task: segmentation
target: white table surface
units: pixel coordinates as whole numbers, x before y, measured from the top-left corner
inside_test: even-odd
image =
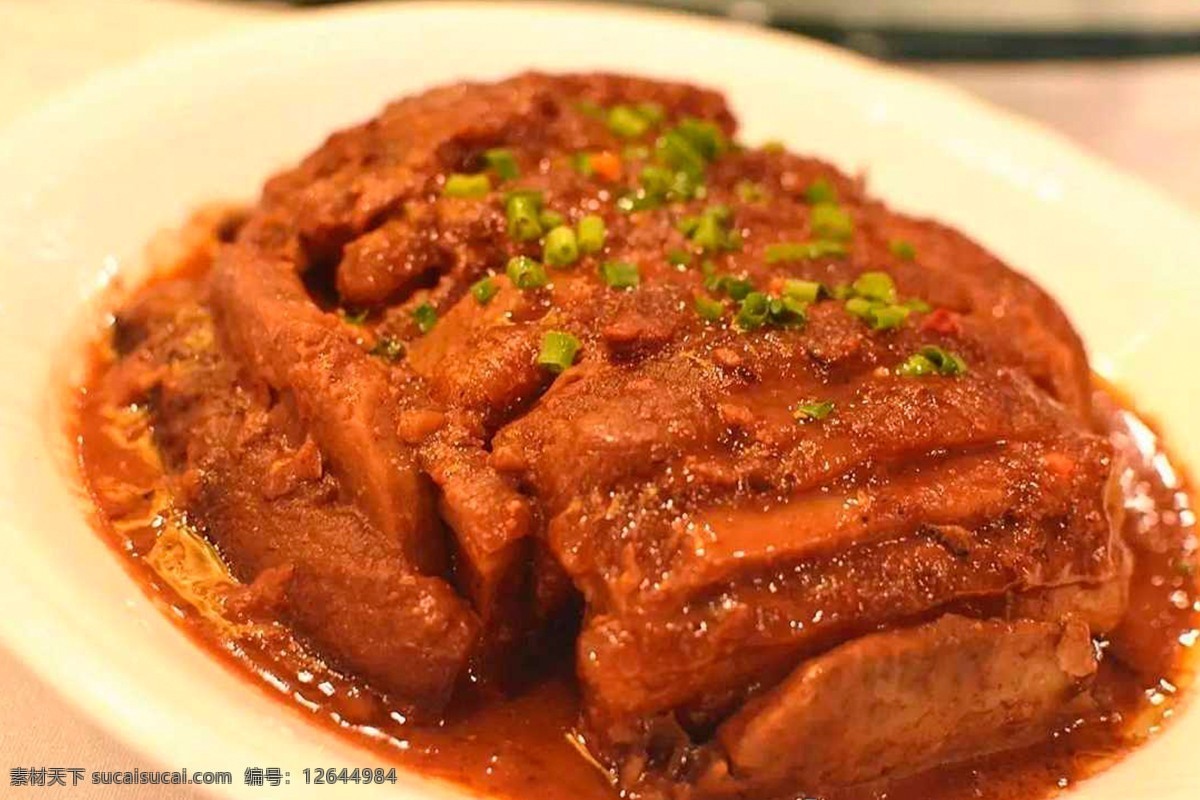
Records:
[[[966,65],[943,64],[917,67],[1008,108],[1040,120],[1200,210],[1200,103],[1195,102],[1200,81],[1200,57],[1109,63]],[[304,13],[318,13],[266,3],[213,0],[0,0],[0,126],[99,72],[179,43]],[[82,767],[87,770],[176,769],[184,764],[155,765],[124,747],[66,705],[11,655],[0,649],[0,797],[154,800],[202,797],[198,792],[154,787],[9,788],[12,767]],[[224,769],[215,765],[185,765],[195,769]],[[263,797],[282,796],[263,788]]]

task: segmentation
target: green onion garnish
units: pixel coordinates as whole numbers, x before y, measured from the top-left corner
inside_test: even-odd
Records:
[[[732,211],[725,205],[715,205],[707,208],[699,215],[685,217],[678,222],[677,228],[705,252],[710,253],[726,250],[737,250],[741,245],[741,234],[729,228]]]
[[[704,283],[709,290],[723,292],[732,299],[739,301],[745,299],[753,290],[753,285],[750,280],[729,275],[721,275],[711,274],[706,277]]]
[[[856,296],[870,300],[886,303],[895,303],[897,296],[895,284],[889,274],[883,272],[873,271],[863,273],[852,283],[850,288]]]
[[[852,297],[845,302],[845,310],[852,315],[862,320],[874,330],[886,330],[900,327],[905,321],[910,313],[908,309],[899,305],[882,303],[862,297]]]
[[[637,104],[636,109],[637,113],[652,126],[660,124],[664,120],[666,115],[663,106],[657,103],[651,102],[645,102]]]
[[[685,250],[679,249],[673,249],[667,253],[667,259],[668,263],[674,266],[680,267],[689,265],[693,258],[692,254]]]
[[[539,288],[546,286],[548,282],[548,277],[542,264],[533,259],[523,256],[516,256],[509,260],[506,267],[506,274],[515,287],[524,290]]]
[[[789,297],[803,303],[812,303],[817,301],[821,298],[829,295],[829,290],[820,282],[795,279],[785,280],[782,293],[784,297]]]
[[[805,423],[813,421],[819,421],[824,419],[834,412],[835,408],[835,404],[830,401],[819,401],[815,402],[802,403],[795,406],[792,411],[792,415],[798,422]]]
[[[495,172],[502,180],[511,180],[519,177],[520,173],[519,167],[513,154],[510,150],[502,148],[493,148],[484,152],[484,159],[489,168]]]
[[[380,357],[387,361],[392,362],[400,360],[405,355],[405,349],[402,343],[398,340],[387,336],[383,336],[378,339],[376,343],[369,352],[369,354]]]
[[[714,123],[692,117],[688,117],[680,121],[674,130],[687,140],[696,151],[707,161],[711,163],[723,154],[728,148],[728,142],[720,128]]]
[[[481,305],[487,305],[497,293],[500,290],[490,276],[486,276],[470,286],[470,291],[475,300]]]
[[[491,189],[490,177],[484,173],[472,174],[454,173],[447,177],[442,193],[444,196],[458,198],[479,198],[485,196]]]
[[[563,224],[565,220],[564,214],[548,209],[542,209],[538,216],[539,223],[544,231],[548,231]]]
[[[810,217],[810,226],[818,240],[847,241],[852,237],[854,226],[850,215],[843,209],[831,203],[821,203],[813,206]]]
[[[510,238],[519,242],[532,241],[541,237],[543,231],[540,219],[540,214],[543,201],[540,192],[522,191],[516,191],[508,194],[506,201],[506,208],[507,228]]]
[[[417,306],[412,312],[412,316],[416,323],[419,330],[422,334],[427,333],[435,326],[438,318],[436,310],[433,306],[426,302]]]
[[[707,165],[704,155],[696,149],[692,142],[677,129],[665,132],[656,142],[655,149],[656,158],[662,164],[674,171],[682,171],[694,175],[701,175]]]
[[[635,109],[626,105],[618,105],[608,109],[606,122],[609,129],[616,136],[627,139],[636,139],[645,134],[651,126],[651,122]]]
[[[632,288],[638,286],[640,282],[640,272],[637,264],[628,262],[606,262],[601,265],[600,270],[604,282],[611,288]]]
[[[782,327],[799,327],[807,321],[807,312],[805,303],[794,298],[786,296],[770,298],[768,306],[770,323]]]
[[[622,156],[624,159],[634,161],[647,159],[651,155],[648,146],[637,144],[626,145],[622,150]]]
[[[752,330],[760,327],[767,322],[770,314],[770,305],[768,296],[762,292],[752,291],[743,298],[740,304],[738,312],[735,317],[735,321],[738,327],[744,330]]]
[[[361,309],[354,312],[345,309],[341,309],[340,313],[345,322],[351,325],[360,326],[364,324],[370,313],[369,309]]]
[[[835,203],[839,200],[836,191],[831,183],[826,178],[817,178],[805,189],[805,198],[807,202],[814,205],[819,204]]]
[[[845,256],[848,251],[845,245],[839,242],[819,240],[807,242],[784,242],[768,245],[765,250],[765,258],[768,264],[772,264],[785,261],[808,260],[830,257]]]
[[[543,337],[540,351],[536,363],[555,374],[562,372],[573,364],[580,344],[577,338],[569,333],[554,330],[545,332]]]
[[[704,295],[697,295],[695,299],[695,309],[698,315],[707,322],[714,322],[720,319],[725,313],[725,305],[720,301]]]
[[[761,184],[746,180],[742,180],[736,185],[735,190],[740,200],[745,203],[754,203],[762,201],[766,198],[766,190]]]
[[[896,239],[889,242],[889,251],[896,257],[905,261],[913,261],[916,257],[916,251],[914,246],[908,241]]]
[[[543,245],[543,259],[545,263],[555,267],[567,267],[579,259],[579,249],[576,235],[573,229],[564,225],[555,228],[547,233]]]
[[[590,161],[590,154],[586,152],[581,151],[573,153],[570,157],[570,164],[574,170],[585,177],[590,177],[594,171]]]
[[[967,366],[964,360],[956,354],[935,346],[923,346],[896,368],[896,372],[901,375],[909,377],[921,377],[930,375],[953,376],[961,375],[967,371]]]
[[[604,247],[607,232],[604,220],[599,215],[591,214],[579,219],[577,236],[579,252],[586,254],[598,253]]]

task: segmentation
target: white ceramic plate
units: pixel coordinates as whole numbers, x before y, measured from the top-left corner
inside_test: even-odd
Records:
[[[293,772],[287,797],[329,797],[329,787],[304,788],[299,771],[305,766],[364,763],[369,757],[345,741],[321,731],[195,646],[151,603],[92,529],[66,466],[70,451],[54,410],[72,368],[87,302],[116,271],[136,270],[147,238],[205,200],[251,197],[265,176],[316,146],[328,132],[374,113],[388,98],[460,78],[495,78],[532,67],[550,70],[610,69],[687,79],[721,88],[732,98],[749,141],[775,138],[868,174],[873,189],[902,208],[954,222],[1050,288],[1078,323],[1100,371],[1133,391],[1139,403],[1162,421],[1179,456],[1200,464],[1200,415],[1195,414],[1194,346],[1200,343],[1200,223],[1143,185],[1098,163],[1063,140],[930,82],[798,39],[683,17],[578,6],[418,3],[329,13],[183,50],[99,79],[0,134],[0,548],[0,628],[4,642],[86,714],[165,768],[231,769],[238,784],[244,766],[280,766]],[[1194,798],[1200,783],[1200,712],[1185,713],[1167,733],[1079,791],[1085,798]],[[447,791],[415,778],[396,788],[356,787],[355,796],[429,797]],[[228,794],[262,798],[264,789],[234,787]]]

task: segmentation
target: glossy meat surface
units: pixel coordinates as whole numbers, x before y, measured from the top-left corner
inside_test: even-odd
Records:
[[[523,76],[496,84],[450,86],[392,104],[376,119],[336,134],[299,166],[275,177],[210,272],[149,286],[120,315],[121,359],[105,381],[116,402],[149,405],[157,442],[186,507],[253,593],[336,664],[426,715],[435,715],[459,692],[515,689],[557,638],[577,629],[574,666],[582,691],[581,731],[595,757],[634,792],[691,795],[817,791],[957,761],[1044,735],[1085,696],[1095,664],[1089,636],[1112,628],[1124,613],[1128,572],[1110,444],[1093,429],[1087,357],[1063,313],[1044,292],[953,229],[893,212],[832,166],[776,148],[735,145],[736,122],[719,94],[688,86],[607,75]],[[585,216],[603,219],[604,246],[546,270],[546,286],[520,286],[509,267],[513,258],[544,260],[550,228],[580,229]],[[679,136],[700,156],[700,185],[646,198]],[[821,743],[838,752],[814,756],[820,721],[839,710],[816,696],[858,689],[841,734]],[[513,234],[512,193],[537,192],[543,236]],[[571,336],[579,349],[561,373],[544,364],[546,334]],[[977,713],[963,720],[963,695],[932,681],[983,680]],[[610,286],[611,265],[636,265],[636,286]],[[917,737],[909,729],[918,712],[942,722]],[[913,371],[921,352],[954,368]],[[754,319],[749,290],[775,305]],[[499,149],[519,174],[487,167]],[[449,189],[485,175],[482,192]],[[805,300],[782,306],[801,281]]]

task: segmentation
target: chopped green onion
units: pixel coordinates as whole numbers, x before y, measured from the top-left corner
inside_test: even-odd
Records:
[[[667,260],[670,264],[678,267],[682,266],[686,266],[690,264],[693,257],[688,251],[680,249],[673,249],[667,253]]]
[[[896,257],[905,261],[913,261],[916,257],[916,251],[914,246],[908,241],[896,239],[889,242],[889,251]]]
[[[609,109],[607,113],[607,126],[612,133],[620,138],[635,139],[645,134],[651,126],[651,122],[635,109],[626,105],[617,105]]]
[[[803,303],[812,303],[829,294],[828,290],[821,282],[794,279],[784,281],[783,296],[792,298]]]
[[[568,368],[574,363],[577,352],[580,346],[579,340],[569,333],[551,330],[545,333],[543,337],[540,351],[537,359],[537,363],[551,372],[557,374]]]
[[[427,333],[435,326],[438,318],[436,310],[433,306],[426,302],[417,306],[412,312],[412,316],[416,323],[419,330],[422,334]]]
[[[728,149],[728,142],[720,128],[714,123],[692,117],[688,117],[680,121],[674,130],[687,140],[698,153],[708,162],[713,162]]]
[[[846,241],[852,237],[854,228],[850,215],[843,209],[831,203],[822,203],[813,206],[810,217],[810,225],[816,237],[821,240]]]
[[[765,250],[765,257],[768,264],[772,264],[784,261],[807,260],[816,259],[833,256],[844,256],[848,252],[846,246],[839,242],[818,240],[807,242],[784,242],[768,245]]]
[[[707,165],[704,155],[696,149],[692,142],[677,129],[665,132],[657,141],[655,147],[655,153],[658,161],[672,170],[681,171],[697,176],[701,175]]]
[[[634,144],[625,146],[622,151],[622,157],[627,160],[644,160],[650,157],[650,150],[646,145]]]
[[[805,198],[807,202],[814,205],[823,204],[836,203],[838,200],[837,192],[831,183],[825,178],[819,178],[811,182],[805,191]]]
[[[636,110],[639,115],[651,125],[658,125],[664,120],[666,115],[663,106],[657,103],[651,102],[643,102],[636,105]]]
[[[540,192],[520,191],[508,193],[506,201],[507,230],[510,237],[519,242],[532,241],[541,237],[543,230],[540,220],[540,214],[543,201]]]
[[[557,227],[563,224],[565,220],[564,214],[548,209],[542,209],[538,216],[539,223],[543,229],[547,231]]]
[[[698,315],[707,322],[714,322],[720,319],[725,313],[725,305],[720,301],[704,295],[697,295],[695,299],[695,309]]]
[[[365,323],[370,313],[369,309],[361,309],[354,312],[345,309],[341,309],[340,313],[345,322],[351,325],[360,326]]]
[[[546,286],[548,282],[548,277],[542,264],[533,259],[523,256],[517,256],[510,259],[506,267],[506,274],[515,287],[523,290],[539,288]]]
[[[518,178],[520,174],[520,170],[512,151],[504,148],[493,148],[484,152],[484,159],[488,166],[503,180],[510,180]]]
[[[589,254],[599,252],[604,246],[607,234],[605,222],[599,215],[591,214],[579,219],[577,236],[579,252]]]
[[[872,309],[870,317],[870,325],[875,330],[886,330],[900,327],[906,320],[910,312],[908,308],[897,305],[881,305]]]
[[[759,147],[762,151],[767,153],[776,154],[785,152],[785,146],[781,141],[775,140],[770,140],[764,143]]]
[[[884,303],[863,297],[852,297],[845,302],[845,308],[848,313],[861,319],[874,330],[887,330],[899,327],[904,323],[910,312],[905,306]]]
[[[902,303],[903,306],[910,311],[916,313],[926,313],[933,309],[931,305],[923,300],[918,298],[910,298]]]
[[[909,377],[921,377],[930,375],[953,376],[961,375],[967,371],[967,366],[964,360],[958,355],[935,346],[923,346],[896,368],[896,372],[901,375]]]
[[[883,272],[874,271],[862,273],[851,285],[851,289],[856,296],[884,303],[895,303],[897,297],[895,284],[889,274]]]
[[[484,173],[472,174],[454,173],[447,177],[442,194],[447,197],[475,199],[485,196],[491,189],[490,177]]]
[[[481,305],[487,305],[497,293],[500,290],[490,276],[486,276],[470,286],[470,291],[475,300]]]
[[[370,350],[369,354],[380,357],[389,362],[394,362],[403,358],[405,351],[403,344],[399,340],[386,336],[381,336]]]
[[[785,296],[777,298],[769,298],[769,314],[771,323],[781,327],[799,327],[807,321],[807,312],[805,303],[792,297]]]
[[[632,288],[640,285],[640,272],[637,264],[628,262],[604,262],[600,269],[603,280],[611,288]]]
[[[575,232],[572,228],[564,225],[555,228],[547,233],[543,246],[543,259],[546,264],[556,267],[564,267],[569,266],[579,259],[579,249]]]
[[[746,203],[754,203],[762,201],[766,198],[766,190],[761,184],[746,180],[742,180],[736,185],[735,190],[740,200]]]
[[[722,291],[732,299],[739,301],[745,299],[753,290],[753,285],[750,280],[727,275],[719,275],[713,274],[706,277],[704,286],[713,291]]]
[[[770,305],[768,295],[753,290],[742,299],[735,321],[739,328],[746,330],[752,330],[760,327],[767,322],[770,314]]]
[[[700,215],[684,217],[677,224],[677,228],[704,251],[710,253],[725,250],[737,250],[741,245],[741,236],[739,232],[730,230],[729,225],[732,213],[728,207],[723,205],[715,205],[707,208]]]
[[[590,177],[594,171],[590,159],[590,154],[586,152],[581,151],[571,154],[570,159],[570,163],[573,169],[578,173],[586,177]]]
[[[819,401],[799,404],[793,408],[792,412],[793,416],[798,422],[805,423],[813,421],[819,421],[824,419],[834,412],[835,408],[835,404],[830,401]]]

